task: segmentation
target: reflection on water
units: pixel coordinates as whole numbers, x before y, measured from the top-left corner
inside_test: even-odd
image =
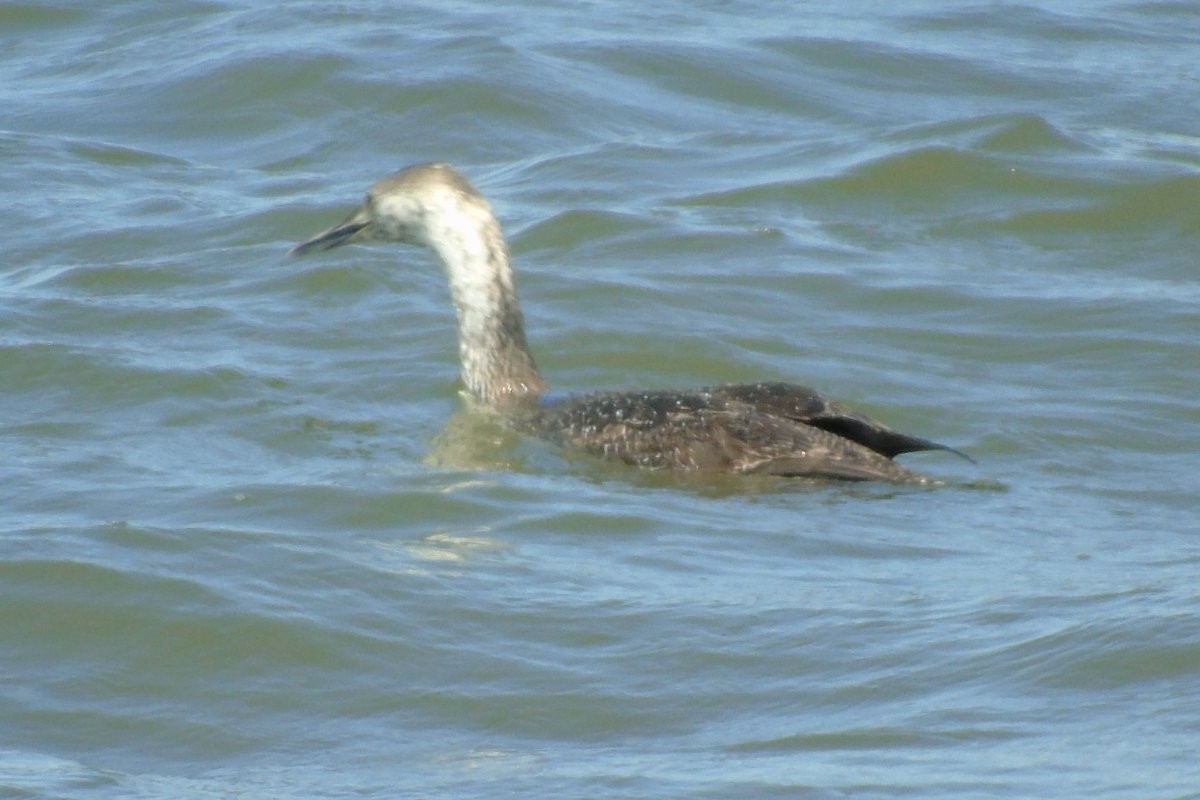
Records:
[[[453,412],[442,430],[432,440],[429,454],[422,460],[429,466],[454,469],[494,471],[520,471],[523,467],[523,461],[516,451],[523,437],[509,428],[496,415],[468,408]]]

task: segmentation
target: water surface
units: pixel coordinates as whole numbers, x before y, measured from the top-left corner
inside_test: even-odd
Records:
[[[1200,12],[1192,3],[852,4],[839,10],[782,4],[288,4],[122,2],[97,7],[60,3],[0,7],[4,243],[0,284],[0,793],[17,797],[1006,797],[1200,797],[1200,615],[1197,520],[1200,147],[1194,111]],[[366,246],[290,261],[287,247],[342,218],[375,180],[409,163],[451,161],[492,199],[510,237],[534,353],[556,389],[678,387],[766,379],[807,383],[901,429],[970,451],[978,465],[933,452],[903,460],[948,482],[942,489],[688,479],[639,474],[570,457],[462,413],[447,290],[425,252]]]

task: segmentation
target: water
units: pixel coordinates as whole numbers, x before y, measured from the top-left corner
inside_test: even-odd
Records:
[[[18,797],[1006,797],[1200,798],[1200,622],[1197,496],[1200,150],[1194,108],[1200,11],[1193,3],[872,4],[391,4],[120,3],[0,6],[0,202],[6,222],[0,284],[0,795]],[[532,344],[555,388],[675,387],[770,378],[806,382],[902,429],[970,451],[978,466],[935,452],[902,459],[949,482],[941,490],[684,479],[640,474],[567,456],[462,414],[447,291],[426,253],[374,246],[288,260],[286,248],[343,217],[374,180],[410,162],[452,161],[492,199],[512,241]]]

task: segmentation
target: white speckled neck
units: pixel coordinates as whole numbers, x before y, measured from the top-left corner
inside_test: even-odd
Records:
[[[501,229],[487,201],[459,177],[452,190],[435,192],[423,204],[421,239],[436,252],[447,276],[457,316],[462,377],[470,393],[483,404],[494,406],[540,394],[547,388],[528,349],[522,313],[516,297],[512,269]],[[386,217],[390,209],[386,194],[376,199],[379,217]]]

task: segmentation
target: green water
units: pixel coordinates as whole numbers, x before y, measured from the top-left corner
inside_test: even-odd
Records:
[[[1194,111],[1200,12],[1192,3],[793,6],[777,5],[229,4],[0,6],[0,205],[6,213],[0,304],[0,795],[31,798],[126,797],[1197,797],[1200,675],[1197,520],[1200,147]],[[977,465],[935,452],[902,459],[948,482],[941,490],[683,478],[642,474],[565,455],[462,413],[448,293],[428,253],[377,246],[287,260],[288,247],[344,217],[374,180],[411,162],[451,161],[491,199],[509,235],[532,346],[555,389],[683,387],[765,379],[805,382],[901,429],[969,451]]]

